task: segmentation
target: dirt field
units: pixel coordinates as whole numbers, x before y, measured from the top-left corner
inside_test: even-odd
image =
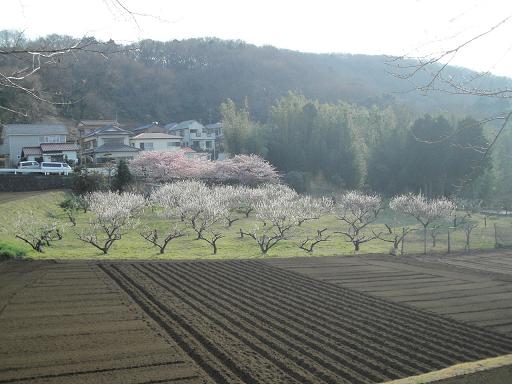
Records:
[[[373,296],[362,292],[286,270],[288,268],[319,272],[310,258],[268,261],[66,263],[12,262],[0,264],[0,383],[334,383],[377,383],[439,369],[460,362],[471,361],[512,352],[512,337]],[[339,262],[332,258],[321,258],[317,263]]]
[[[306,275],[310,277],[412,306],[471,324],[483,327],[512,336],[512,252],[491,252],[468,254],[400,258],[374,255],[353,257],[302,258],[268,260],[268,264]]]

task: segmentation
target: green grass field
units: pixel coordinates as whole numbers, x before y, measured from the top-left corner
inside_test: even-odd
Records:
[[[79,214],[76,227],[70,226],[67,218],[58,204],[66,198],[66,191],[53,191],[43,193],[37,192],[30,194],[25,193],[15,197],[9,194],[9,198],[3,199],[0,193],[0,217],[2,221],[0,236],[0,241],[25,248],[29,257],[37,259],[206,259],[280,257],[305,256],[309,254],[297,247],[297,241],[306,236],[300,235],[281,242],[269,251],[268,255],[262,256],[255,241],[247,237],[240,239],[239,228],[251,228],[254,219],[242,217],[230,227],[223,230],[225,237],[218,241],[218,254],[213,256],[210,246],[205,241],[196,240],[192,231],[188,236],[171,241],[163,255],[158,250],[139,235],[135,229],[131,231],[113,245],[108,255],[104,255],[94,247],[79,240],[76,235],[87,222],[89,218],[88,214]],[[21,241],[14,238],[11,227],[18,212],[31,211],[40,216],[56,215],[66,225],[63,240],[54,242],[52,246],[45,248],[43,253],[37,253]],[[494,223],[512,238],[512,219],[508,217],[487,217],[487,227],[484,227],[483,216],[474,214],[473,218],[480,225],[472,232],[471,249],[490,249],[494,247]],[[331,239],[318,245],[312,255],[320,256],[354,254],[353,247],[341,234],[332,234]],[[319,220],[306,223],[298,230],[312,236],[318,228],[327,227],[331,233],[340,229],[341,223],[334,217],[324,217]],[[398,218],[389,210],[384,210],[373,228],[378,232],[384,230],[383,223],[416,226],[415,220],[410,218]],[[423,231],[417,231],[407,237],[404,248],[407,253],[420,253],[423,249]],[[388,253],[392,245],[377,239],[361,245],[360,253]],[[445,253],[447,249],[447,241],[446,229],[438,235],[436,247],[432,248],[432,241],[429,236],[429,252]],[[451,250],[464,250],[464,233],[460,230],[452,231],[451,240]],[[141,222],[162,229],[168,224],[148,211]]]

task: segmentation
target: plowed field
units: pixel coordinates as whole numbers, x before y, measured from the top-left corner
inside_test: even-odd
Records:
[[[0,268],[0,383],[314,383],[377,383],[439,369],[461,362],[512,353],[512,339],[505,335],[316,279],[257,261],[213,261],[209,262],[71,263],[4,263]]]

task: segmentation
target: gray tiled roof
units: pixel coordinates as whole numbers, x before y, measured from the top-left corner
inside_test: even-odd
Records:
[[[201,125],[200,123],[194,120],[187,120],[189,121],[185,121],[181,122],[178,124],[167,129],[170,131],[185,129],[189,127],[193,124],[195,123]]]
[[[98,153],[119,152],[136,152],[140,151],[140,149],[130,146],[123,144],[105,144],[88,151],[85,152],[90,153]]]
[[[41,146],[40,147],[43,152],[52,151],[78,151],[79,149],[78,145],[74,143],[43,143],[39,145]]]
[[[68,135],[68,130],[64,125],[60,124],[4,124],[5,132],[5,136],[12,135]]]
[[[32,155],[42,155],[42,151],[40,147],[23,147],[22,151],[23,155],[27,156]]]
[[[103,135],[129,135],[131,131],[128,131],[122,128],[112,125],[109,125],[99,128],[92,132],[82,137],[87,137]]]

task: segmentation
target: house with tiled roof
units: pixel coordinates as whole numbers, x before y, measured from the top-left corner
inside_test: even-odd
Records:
[[[161,125],[157,122],[152,122],[152,123],[136,127],[131,129],[132,135],[137,135],[143,133],[167,133],[167,131],[165,127]]]
[[[44,162],[67,162],[76,163],[78,160],[78,156],[79,146],[75,143],[43,143],[38,146],[32,147],[24,147],[22,150],[22,160]]]
[[[76,127],[78,131],[79,137],[83,137],[102,127],[112,125],[116,126],[120,126],[117,120],[97,119],[93,120],[81,120],[77,123]]]
[[[68,129],[62,124],[6,124],[1,126],[0,139],[0,153],[5,159],[5,166],[10,167],[16,167],[22,157],[23,148],[35,147],[39,147],[43,144],[65,144],[68,139]]]
[[[82,163],[90,163],[99,164],[111,161],[117,161],[121,160],[130,161],[141,150],[130,145],[130,140],[131,132],[115,125],[108,125],[97,129],[81,138],[81,153],[80,155]]]

